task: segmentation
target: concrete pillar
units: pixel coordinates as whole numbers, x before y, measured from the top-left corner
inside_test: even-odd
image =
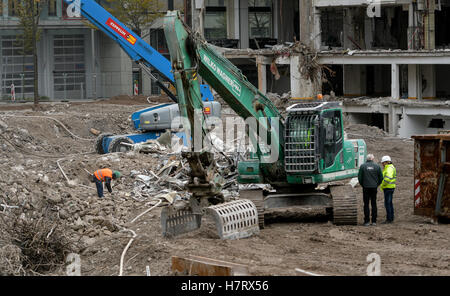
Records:
[[[272,18],[273,30],[273,35],[272,37],[278,40],[279,40],[280,44],[282,42],[284,42],[284,40],[281,40],[283,35],[280,35],[279,32],[281,26],[281,30],[283,29],[282,26],[282,20],[280,20],[279,13],[282,8],[280,5],[279,1],[274,1],[273,6]]]
[[[240,21],[240,48],[249,48],[249,29],[248,8],[248,0],[241,0],[239,9],[240,11],[240,18],[239,23]]]
[[[372,48],[373,38],[373,26],[374,18],[370,18],[366,16],[365,19],[364,27],[365,33],[364,33],[366,49],[369,50],[373,49]]]
[[[39,86],[39,96],[47,96],[51,98],[53,94],[52,67],[53,65],[51,55],[53,42],[48,30],[43,30],[40,41],[38,44],[38,56]]]
[[[399,99],[400,97],[400,84],[399,65],[397,64],[392,64],[391,67],[391,97],[395,99]]]
[[[314,33],[314,22],[313,17],[314,19],[314,13],[312,4],[312,0],[303,0],[299,2],[300,18],[300,40],[304,43],[309,46],[314,46],[314,41],[312,37]]]
[[[268,93],[267,92],[267,67],[266,65],[262,63],[258,63],[258,89],[264,94]]]
[[[290,71],[291,91],[291,98],[294,99],[301,99],[302,95],[300,85],[300,79],[301,79],[299,70],[299,56],[291,56],[290,63]]]
[[[389,135],[391,136],[395,136],[397,135],[398,125],[398,118],[395,111],[396,111],[395,105],[393,104],[389,104]]]
[[[344,84],[343,86],[344,96],[352,97],[363,96],[366,92],[366,77],[363,65],[343,65],[344,79]]]
[[[317,51],[320,51],[321,45],[321,13],[319,9],[315,8],[314,9],[314,21],[313,36],[313,41],[312,43]]]
[[[408,9],[408,17],[409,15],[408,22],[408,50],[412,50],[417,48],[419,44],[416,44],[417,37],[415,31],[415,25],[416,27],[414,8],[414,3],[410,3]]]
[[[435,69],[435,65],[421,65],[422,71],[422,81],[424,89],[423,92],[423,98],[426,99],[432,99],[436,98],[436,80]]]
[[[355,35],[353,23],[352,19],[353,15],[353,9],[351,8],[344,8],[344,12],[343,21],[344,25],[343,26],[343,37],[342,35],[343,40],[342,40],[344,49],[345,48],[354,49],[355,47],[353,43],[351,42],[347,36],[353,36]]]
[[[316,97],[320,90],[317,86],[315,87],[311,81],[307,79],[302,78],[299,68],[299,64],[301,61],[301,57],[297,55],[298,56],[291,56],[290,63],[290,70],[291,92],[291,99],[312,99]]]
[[[383,119],[384,131],[387,132],[389,131],[389,114],[383,114]]]
[[[435,49],[435,1],[426,1],[426,2],[428,6],[427,8],[427,12],[424,16],[424,29],[425,45],[425,49],[431,50]]]
[[[233,7],[233,16],[234,32],[233,38],[236,39],[240,40],[240,24],[241,24],[239,16],[240,2],[239,0],[234,0]]]
[[[192,27],[193,31],[197,32],[201,32],[202,36],[203,35],[203,31],[200,31],[201,24],[200,23],[200,14],[202,5],[204,0],[193,0],[192,7]]]

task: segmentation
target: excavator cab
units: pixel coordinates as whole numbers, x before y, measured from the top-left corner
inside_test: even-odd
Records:
[[[342,150],[343,144],[343,136],[342,113],[338,103],[334,102],[319,102],[317,103],[301,103],[292,105],[287,109],[288,115],[286,119],[285,140],[285,168],[287,173],[302,174],[317,174],[334,165],[338,153]]]

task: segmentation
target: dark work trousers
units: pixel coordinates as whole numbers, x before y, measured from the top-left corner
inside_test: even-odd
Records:
[[[363,192],[364,210],[364,223],[366,223],[370,222],[370,216],[369,201],[371,205],[372,215],[372,223],[376,223],[377,217],[377,203],[376,199],[377,195],[377,188],[363,188]]]
[[[394,221],[394,214],[393,201],[393,197],[394,189],[388,189],[386,188],[383,190],[384,194],[385,201],[386,215],[386,220],[392,222]]]
[[[98,197],[102,198],[103,196],[103,185],[102,181],[101,181],[97,179],[95,179],[95,183],[97,188]]]

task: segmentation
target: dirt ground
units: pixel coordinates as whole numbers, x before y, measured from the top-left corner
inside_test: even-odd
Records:
[[[95,136],[88,131],[92,128],[117,134],[133,132],[130,120],[131,113],[148,106],[146,98],[117,97],[112,99],[90,103],[49,103],[44,105],[43,111],[35,112],[22,107],[14,109],[9,105],[0,107],[0,148],[0,202],[20,207],[11,211],[37,219],[42,213],[42,207],[49,207],[81,254],[82,275],[118,275],[121,254],[131,237],[129,232],[118,231],[116,224],[134,230],[137,235],[126,254],[124,265],[124,275],[145,275],[148,265],[152,275],[171,275],[171,256],[195,255],[248,265],[251,275],[296,275],[295,268],[326,275],[366,275],[367,257],[372,252],[381,256],[381,271],[383,275],[450,275],[450,226],[445,224],[434,224],[427,218],[413,215],[413,144],[411,140],[388,137],[379,129],[362,125],[346,126],[348,138],[362,138],[366,141],[369,153],[374,153],[378,162],[385,153],[391,156],[397,169],[398,185],[394,195],[395,224],[362,227],[362,187],[356,187],[359,203],[359,226],[335,226],[316,214],[310,219],[292,222],[269,221],[259,235],[239,240],[218,240],[210,224],[184,236],[168,239],[161,236],[160,215],[161,208],[156,208],[131,225],[130,221],[149,207],[146,203],[132,198],[135,181],[132,171],[155,171],[165,163],[164,157],[158,154],[118,153],[107,155],[93,154]],[[121,171],[124,177],[113,187],[113,197],[108,192],[101,201],[96,196],[95,186],[87,180],[87,172],[103,166],[107,166]],[[385,220],[384,203],[381,191],[378,195],[378,223]],[[74,138],[55,121],[31,116],[45,116],[59,120],[78,138]],[[70,187],[58,167],[57,160],[70,180],[78,184]],[[65,275],[65,267],[59,269],[48,274]],[[165,99],[155,98],[152,102],[163,102]],[[0,238],[0,248],[7,243]]]

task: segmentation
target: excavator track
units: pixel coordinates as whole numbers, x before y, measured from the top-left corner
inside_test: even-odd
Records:
[[[330,189],[332,197],[333,205],[333,223],[336,225],[357,225],[358,216],[357,212],[357,208],[358,208],[356,195],[353,191],[352,187],[348,185],[343,185],[339,186],[332,186]]]
[[[241,190],[240,193],[240,198],[245,199],[252,201],[256,208],[257,212],[259,228],[263,230],[265,226],[264,217],[265,208],[264,205],[264,196],[263,191],[262,189],[258,189],[256,190]]]

